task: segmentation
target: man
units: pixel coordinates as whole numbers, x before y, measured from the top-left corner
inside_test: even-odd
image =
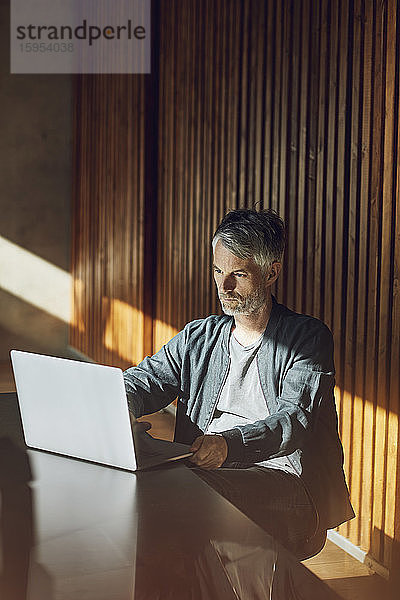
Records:
[[[330,330],[320,320],[295,313],[277,303],[270,290],[280,273],[285,237],[283,222],[274,211],[243,210],[230,211],[218,226],[212,241],[214,256],[214,278],[224,315],[192,321],[155,355],[125,372],[125,378],[129,407],[136,417],[157,411],[178,397],[175,441],[191,444],[194,453],[191,460],[199,475],[267,531],[271,533],[301,558],[314,554],[324,545],[326,530],[354,517],[343,472],[343,455],[337,429],[337,416],[333,393],[334,383],[333,342]]]

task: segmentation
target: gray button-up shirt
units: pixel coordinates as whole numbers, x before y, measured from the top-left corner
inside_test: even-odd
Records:
[[[321,321],[309,316],[298,314],[279,304],[273,299],[272,310],[256,360],[261,385],[269,416],[256,422],[237,426],[222,433],[228,444],[228,463],[253,464],[270,458],[286,456],[302,480],[317,510],[321,528],[333,528],[354,516],[343,472],[343,453],[338,434],[337,416],[333,392],[334,384],[333,341],[331,332]],[[213,315],[207,318],[191,322],[152,357],[146,357],[138,366],[128,369],[124,374],[130,410],[138,417],[162,409],[178,396],[175,441],[191,444],[196,437],[206,431],[213,416],[229,367],[229,337],[233,321],[232,317]]]

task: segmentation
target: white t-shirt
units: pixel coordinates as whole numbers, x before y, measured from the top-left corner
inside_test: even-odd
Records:
[[[244,425],[265,419],[269,414],[259,378],[256,356],[261,344],[263,334],[255,342],[248,346],[241,345],[232,332],[229,343],[230,361],[229,371],[221,392],[214,414],[206,433],[220,433],[239,425]],[[255,464],[280,469],[298,475],[286,457],[281,457],[269,459]]]

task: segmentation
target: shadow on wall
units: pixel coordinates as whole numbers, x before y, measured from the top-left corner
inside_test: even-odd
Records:
[[[49,353],[64,354],[67,348],[68,338],[68,327],[63,321],[0,289],[0,361],[5,361],[9,359],[9,350],[17,349],[42,353]]]
[[[376,527],[373,528],[372,539],[376,547],[380,542],[380,547],[385,550],[388,555],[387,561],[391,566],[389,570],[388,597],[391,600],[398,600],[400,593],[400,542],[382,531]],[[385,559],[383,549],[380,557],[380,562],[384,564]],[[365,562],[369,567],[369,556],[367,553]],[[372,561],[372,568],[376,565],[375,561]],[[398,516],[396,522],[398,521]]]
[[[9,349],[15,348],[48,352],[64,352],[68,342],[68,327],[70,319],[71,289],[71,277],[69,273],[48,261],[0,236],[0,329],[2,334],[0,340],[0,360],[7,360]]]

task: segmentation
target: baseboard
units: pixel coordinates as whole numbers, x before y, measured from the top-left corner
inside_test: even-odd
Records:
[[[367,553],[360,548],[355,545],[346,538],[334,530],[328,530],[327,534],[327,538],[331,541],[336,545],[342,549],[348,554],[352,556],[360,562],[365,564],[365,560]]]
[[[389,570],[369,556],[367,552],[363,550],[351,542],[346,538],[334,530],[328,530],[327,534],[327,538],[332,542],[354,558],[387,580],[389,579]]]

